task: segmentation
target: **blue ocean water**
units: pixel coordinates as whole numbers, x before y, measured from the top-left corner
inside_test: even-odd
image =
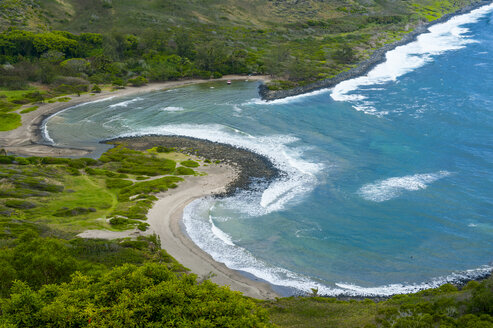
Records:
[[[196,137],[237,145],[265,155],[284,173],[280,179],[270,182],[258,182],[254,191],[242,192],[225,200],[203,199],[195,201],[185,209],[184,222],[188,234],[200,247],[231,268],[247,272],[277,285],[305,292],[316,286],[321,294],[382,295],[413,291],[466,277],[484,274],[493,267],[493,4],[434,26],[414,43],[395,49],[387,54],[387,62],[377,67],[366,76],[341,83],[333,89],[267,103],[258,99],[256,82],[236,81],[230,86],[220,83],[209,83],[128,98],[113,98],[71,108],[50,118],[46,125],[47,136],[54,144],[76,146],[97,146],[100,153],[106,146],[96,144],[99,140],[124,135],[159,134],[176,134]]]

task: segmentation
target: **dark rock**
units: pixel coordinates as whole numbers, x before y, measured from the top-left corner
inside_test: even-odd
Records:
[[[377,49],[370,57],[370,58],[359,63],[358,66],[348,71],[341,73],[333,78],[325,79],[303,86],[296,87],[292,89],[282,90],[269,90],[265,84],[261,84],[258,88],[259,94],[263,100],[269,101],[304,94],[322,89],[331,88],[343,81],[358,77],[366,74],[379,64],[385,61],[385,53],[399,46],[415,41],[419,35],[426,32],[431,25],[437,24],[445,21],[454,16],[464,14],[472,10],[485,5],[491,1],[482,0],[463,8],[451,14],[447,14],[436,20],[418,26],[411,32],[407,34],[400,40]]]
[[[132,149],[139,150],[144,150],[159,146],[168,147],[173,147],[182,152],[189,154],[197,155],[215,162],[230,164],[238,169],[239,173],[238,178],[227,187],[227,192],[220,196],[230,195],[240,189],[249,189],[254,181],[263,180],[271,180],[276,178],[280,175],[280,171],[265,157],[242,148],[235,147],[230,145],[194,138],[179,136],[166,136],[150,135],[148,136],[120,138],[104,141],[105,143],[114,144],[122,144]]]

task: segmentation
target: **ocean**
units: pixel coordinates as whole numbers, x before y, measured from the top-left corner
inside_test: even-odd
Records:
[[[214,82],[124,98],[114,98],[72,107],[49,118],[44,126],[46,139],[59,146],[97,146],[96,156],[109,147],[99,140],[121,136],[155,134],[191,136],[238,146],[266,156],[283,174],[275,181],[255,181],[253,188],[223,199],[199,199],[186,207],[183,220],[186,232],[197,245],[230,268],[242,271],[267,281],[284,294],[309,293],[314,287],[323,295],[379,296],[412,292],[450,282],[484,275],[493,267],[493,6],[488,5],[432,27],[415,41],[386,53],[387,60],[365,76],[342,82],[334,88],[266,103],[258,98],[258,82],[234,81],[230,86],[223,82]]]

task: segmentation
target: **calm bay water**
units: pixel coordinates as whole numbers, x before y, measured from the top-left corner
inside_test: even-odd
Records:
[[[95,145],[99,140],[123,135],[174,134],[197,137],[237,145],[265,155],[285,173],[278,181],[268,182],[258,181],[256,191],[242,192],[231,198],[221,200],[201,199],[186,207],[184,221],[188,234],[203,249],[232,268],[248,272],[277,285],[307,291],[316,286],[322,294],[381,295],[411,291],[464,277],[472,277],[490,270],[493,253],[493,6],[488,6],[433,27],[417,41],[388,53],[388,62],[374,69],[368,76],[341,83],[334,89],[268,103],[258,100],[257,82],[210,83],[123,99],[116,98],[71,108],[51,118],[45,126],[50,139],[57,144],[75,146]],[[100,153],[106,146],[98,145]]]

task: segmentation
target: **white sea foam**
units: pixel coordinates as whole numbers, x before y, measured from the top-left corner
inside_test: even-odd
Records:
[[[160,134],[165,135],[182,135],[224,143],[249,150],[267,157],[283,173],[282,177],[266,185],[262,185],[257,191],[230,199],[228,204],[233,208],[239,208],[249,215],[256,216],[265,214],[283,209],[286,204],[301,200],[301,196],[312,190],[317,183],[316,174],[322,170],[323,164],[313,163],[302,159],[302,151],[288,146],[299,139],[288,135],[266,136],[252,136],[234,128],[222,125],[202,125],[181,124],[177,125],[167,125],[143,129],[126,135]]]
[[[182,107],[181,107],[167,106],[169,107],[162,108],[161,111],[174,112],[182,111],[186,110]]]
[[[114,96],[88,102],[86,102],[76,105],[68,107],[51,115],[48,117],[42,122],[41,131],[43,138],[49,143],[53,145],[55,144],[54,140],[51,137],[48,131],[47,124],[49,120],[58,115],[68,110],[80,107],[91,104],[103,102],[110,100],[111,100],[116,97]]]
[[[400,177],[394,177],[368,184],[365,185],[358,190],[358,194],[365,199],[370,201],[381,202],[389,200],[399,196],[405,191],[415,191],[427,188],[428,185],[442,178],[449,176],[451,173],[447,171],[440,171],[435,173],[419,174]]]
[[[330,96],[337,101],[347,101],[352,102],[355,108],[362,111],[367,114],[383,116],[385,113],[380,112],[367,103],[363,107],[359,102],[365,99],[362,95],[356,93],[358,89],[364,86],[377,85],[395,81],[399,77],[424,65],[436,56],[448,51],[460,49],[471,43],[476,42],[468,34],[469,30],[462,26],[466,24],[476,22],[485,15],[493,11],[493,3],[477,9],[463,15],[455,16],[449,20],[443,23],[433,25],[429,28],[429,32],[419,35],[416,41],[410,43],[396,48],[386,53],[386,61],[372,69],[367,75],[344,81],[335,86]]]
[[[144,100],[143,98],[137,97],[136,98],[129,100],[125,101],[110,105],[109,107],[111,108],[126,107],[130,104],[139,101]]]
[[[213,225],[212,220],[208,213],[216,200],[209,198],[203,198],[193,202],[185,208],[183,219],[188,235],[199,247],[208,253],[217,261],[223,263],[231,269],[244,271],[254,275],[275,285],[289,287],[304,293],[310,293],[312,288],[317,288],[320,295],[334,296],[338,295],[361,296],[386,296],[405,293],[410,293],[429,288],[434,288],[446,283],[476,278],[488,274],[493,269],[490,265],[471,270],[456,272],[446,276],[435,278],[429,281],[415,284],[394,284],[372,287],[364,287],[342,282],[336,284],[332,287],[301,274],[298,274],[280,267],[276,267],[256,258],[247,250],[234,244],[230,237]]]
[[[298,102],[303,101],[305,98],[322,94],[327,93],[331,90],[329,89],[322,89],[311,92],[294,96],[287,97],[285,98],[268,101],[263,100],[259,98],[254,98],[247,102],[241,105],[273,105],[286,104]]]

